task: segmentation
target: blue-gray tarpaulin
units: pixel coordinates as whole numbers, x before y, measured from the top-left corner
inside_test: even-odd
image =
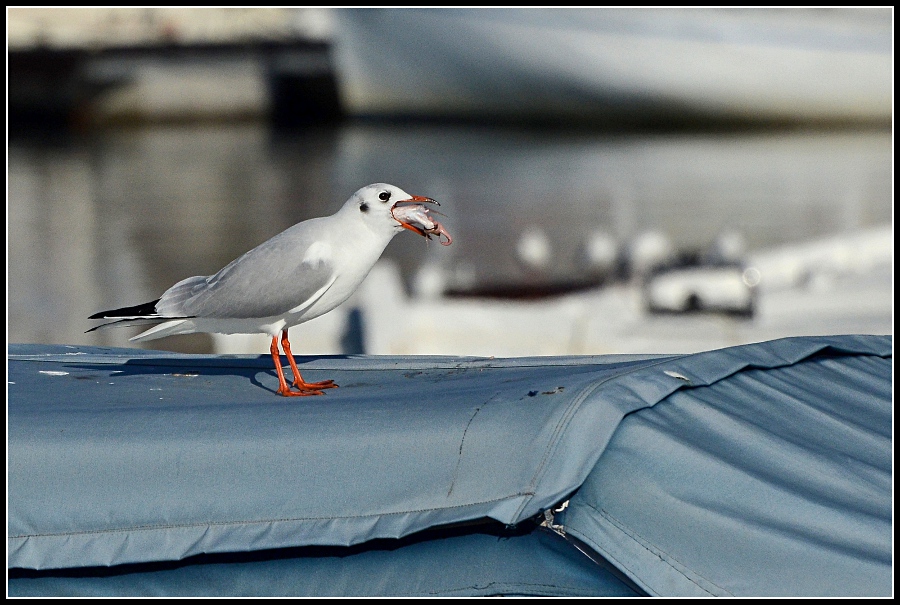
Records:
[[[542,596],[635,596],[647,594],[619,578],[615,571],[598,565],[557,534],[543,527],[517,536],[500,530],[487,531],[476,526],[466,532],[463,528],[420,533],[406,539],[370,542],[356,547],[312,547],[223,555],[199,555],[183,561],[32,573],[21,570],[10,584],[10,596],[37,596],[56,595],[114,597],[133,596],[227,597],[242,596],[308,596],[331,597],[354,596],[484,596],[507,595]]]
[[[8,351],[8,558],[10,594],[191,594],[426,595],[431,594],[892,595],[892,337],[839,336],[792,338],[691,355],[599,356],[502,359],[443,357],[308,357],[298,360],[307,380],[335,379],[342,387],[315,398],[281,398],[269,356],[198,356],[151,351],[11,344]],[[487,519],[518,529],[514,536],[441,533],[441,527]],[[534,519],[568,499],[570,504],[552,523],[566,538],[538,527]],[[257,565],[255,572],[218,574],[223,566]],[[466,552],[487,563],[465,572]],[[425,531],[431,537],[407,543],[396,539]],[[315,548],[350,549],[342,554],[316,554]],[[284,575],[316,576],[301,582],[278,580]],[[403,567],[411,571],[406,582],[395,579]],[[263,560],[238,555],[280,553]]]

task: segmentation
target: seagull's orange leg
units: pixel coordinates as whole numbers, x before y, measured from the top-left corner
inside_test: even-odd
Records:
[[[281,343],[292,369],[294,376],[293,386],[302,389],[311,389],[315,390],[320,389],[336,388],[339,386],[332,380],[327,380],[319,382],[308,383],[303,380],[290,349],[290,344],[288,340],[288,334],[287,330],[283,330]]]
[[[304,396],[319,395],[323,394],[321,390],[316,390],[314,387],[299,391],[292,391],[289,387],[285,379],[281,365],[278,347],[278,340],[277,336],[273,336],[270,350],[275,366],[279,381],[279,388],[277,393],[283,396]],[[295,366],[292,356],[288,355],[292,366]],[[294,375],[299,375],[296,371]]]

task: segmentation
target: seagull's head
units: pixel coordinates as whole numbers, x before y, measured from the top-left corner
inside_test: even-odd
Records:
[[[355,193],[347,203],[347,210],[358,214],[363,221],[375,230],[390,229],[391,236],[405,229],[428,238],[433,234],[445,236],[447,241],[442,243],[447,246],[450,242],[450,237],[441,224],[429,216],[428,212],[433,209],[428,204],[439,205],[433,198],[409,194],[398,187],[383,183],[377,183],[362,188]]]

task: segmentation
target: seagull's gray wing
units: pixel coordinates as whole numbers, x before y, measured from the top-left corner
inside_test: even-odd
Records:
[[[165,292],[156,307],[161,316],[212,318],[260,318],[278,316],[301,305],[322,292],[333,282],[334,270],[329,259],[314,255],[310,258],[305,258],[306,251],[315,243],[313,225],[302,223],[276,236],[238,258],[214,275],[191,277],[180,282]]]

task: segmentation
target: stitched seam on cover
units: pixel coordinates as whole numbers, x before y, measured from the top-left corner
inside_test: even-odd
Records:
[[[598,389],[609,382],[630,374],[672,361],[671,356],[655,363],[641,366],[607,378],[584,388],[580,394],[574,398],[555,428],[552,436],[539,465],[533,476],[529,486],[532,496],[536,491],[536,487],[543,475],[545,468],[556,451],[559,441],[559,437],[574,417],[583,402]],[[529,503],[527,499],[516,512],[516,519]]]
[[[617,567],[624,569],[630,572],[630,577],[637,582],[640,577],[627,563],[623,561],[594,541],[592,537],[588,536],[573,528],[565,527],[567,534],[572,535],[590,545],[605,558],[616,563]],[[649,592],[652,588],[645,585],[640,586]],[[657,593],[652,596],[660,596]]]
[[[462,591],[473,590],[484,590],[490,588],[503,588],[514,589],[518,587],[527,587],[531,589],[538,588],[544,588],[556,590],[561,589],[581,595],[592,596],[586,589],[559,584],[531,583],[524,582],[498,581],[496,582],[488,582],[482,585],[477,584],[458,588],[451,588],[429,591],[428,594],[433,595],[454,594]],[[541,591],[548,595],[556,595],[556,592],[546,591]]]
[[[593,510],[613,524],[618,529],[624,533],[643,548],[657,557],[662,562],[690,582],[705,592],[712,595],[709,591],[680,569],[672,564],[660,555],[661,554],[687,569],[691,568],[684,564],[671,554],[655,545],[636,532],[630,529],[623,523],[604,510],[595,507],[586,503],[582,504]],[[730,595],[731,593],[725,589],[696,571],[691,571],[710,584]]]
[[[379,513],[368,515],[353,515],[322,517],[296,517],[256,520],[234,521],[216,521],[179,524],[134,526],[128,527],[91,530],[76,532],[68,532],[37,534],[27,534],[8,536],[8,539],[73,536],[97,534],[118,533],[133,531],[146,531],[162,529],[184,529],[200,527],[262,524],[297,521],[325,521],[343,519],[360,519],[436,511],[471,507],[477,505],[503,501],[507,499],[534,495],[529,492],[523,492],[504,497],[488,500],[452,506],[403,511]]]

